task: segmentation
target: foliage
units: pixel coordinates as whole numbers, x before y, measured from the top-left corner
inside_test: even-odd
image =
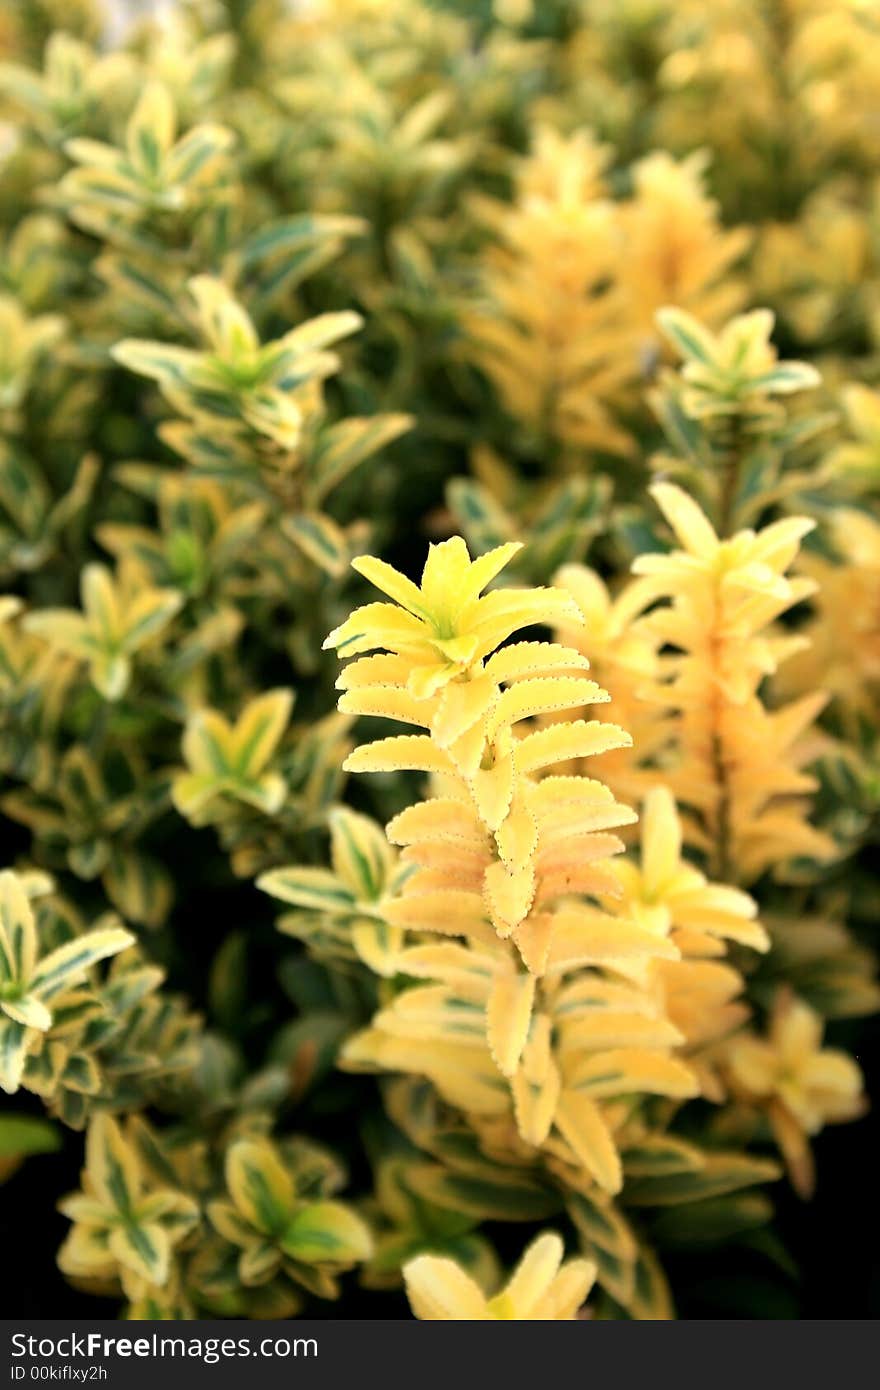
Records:
[[[42,1172],[62,1173],[67,1230],[57,1264],[77,1290],[117,1299],[128,1318],[306,1317],[337,1297],[351,1315],[474,1319],[669,1318],[694,1311],[763,1317],[797,1299],[780,1184],[812,1196],[826,1127],[865,1113],[861,1019],[880,1007],[875,971],[880,745],[879,23],[870,6],[838,0],[613,0],[317,0],[307,5],[180,0],[153,18],[109,17],[100,1],[0,0],[0,810],[6,842],[0,899],[0,1159],[5,1202],[24,1192],[35,1260],[51,1261]],[[767,1306],[723,1283],[740,1264]]]

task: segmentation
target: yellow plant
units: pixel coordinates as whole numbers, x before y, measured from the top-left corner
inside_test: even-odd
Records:
[[[850,728],[859,715],[871,723],[876,717],[880,692],[880,525],[868,512],[842,506],[835,508],[828,527],[836,558],[814,552],[804,555],[799,569],[816,584],[812,599],[813,615],[803,629],[805,644],[780,673],[779,686],[783,692],[807,692],[821,686],[829,693]]]
[[[408,948],[399,958],[400,973],[431,982],[407,990],[374,1017],[371,1027],[348,1041],[342,1054],[345,1067],[355,1070],[386,1070],[426,1075],[448,1102],[464,1112],[477,1127],[484,1122],[511,1122],[521,1145],[567,1163],[576,1182],[616,1194],[624,1184],[618,1137],[636,1100],[650,1094],[684,1100],[699,1091],[693,1071],[672,1055],[683,1036],[666,1020],[661,994],[620,978],[635,961],[678,957],[677,947],[660,939],[646,949],[642,931],[592,911],[596,921],[589,950],[549,960],[545,975],[536,984],[518,977],[508,953],[473,945],[449,944]],[[590,920],[590,910],[581,907],[576,914],[582,930]]]
[[[742,530],[729,539],[720,538],[694,500],[674,484],[656,483],[650,490],[674,532],[680,548],[669,554],[645,554],[634,562],[640,600],[646,606],[665,599],[642,622],[661,650],[662,673],[649,696],[672,714],[675,758],[665,775],[679,803],[688,808],[686,839],[708,856],[713,872],[722,880],[750,883],[763,871],[804,855],[824,860],[834,854],[834,843],[810,825],[804,814],[815,781],[800,768],[810,754],[800,741],[825,703],[823,692],[812,692],[774,711],[764,706],[759,687],[802,642],[773,626],[778,618],[815,591],[811,579],[787,576],[802,539],[815,525],[806,518],[788,517],[756,531]]]
[[[30,376],[40,359],[64,333],[64,323],[60,316],[48,314],[29,317],[10,295],[0,294],[0,411],[14,409],[19,406],[27,390]]]
[[[856,1021],[876,1008],[877,829],[880,822],[880,15],[873,0],[488,0],[0,0],[0,812],[13,868],[0,873],[0,1085],[18,1097],[0,1118],[1,1225],[16,1261],[11,1313],[39,1313],[54,1226],[40,1217],[41,1177],[86,1167],[59,1262],[70,1283],[136,1319],[291,1319],[342,1293],[351,1316],[395,1316],[407,1285],[417,1317],[529,1320],[805,1315],[830,1306],[811,1259],[796,1290],[789,1206],[774,1221],[772,1182],[812,1190],[812,1136],[861,1112],[871,1044]],[[850,1149],[830,1145],[822,1184],[852,1227],[868,1199],[851,1177]],[[836,1309],[864,1312],[866,1280],[845,1256],[826,1259]]]
[[[632,440],[621,420],[621,410],[632,408],[629,386],[650,371],[658,346],[654,312],[669,303],[691,311],[710,324],[719,324],[742,302],[743,286],[730,272],[750,241],[746,229],[723,230],[718,208],[702,186],[707,157],[699,152],[680,163],[664,152],[653,153],[632,166],[632,196],[618,201],[611,199],[605,175],[613,153],[583,129],[565,138],[546,126],[537,128],[531,154],[517,165],[514,204],[480,201],[476,208],[497,239],[483,256],[482,277],[485,300],[467,323],[481,364],[497,388],[508,413],[526,425],[543,452],[567,467],[584,448],[617,454],[631,452]]]
[[[131,680],[134,656],[159,635],[184,604],[183,594],[171,589],[144,587],[136,570],[122,561],[115,577],[104,565],[90,564],[83,569],[81,580],[82,613],[75,610],[45,608],[24,617],[23,628],[59,650],[87,664],[92,684],[106,700],[117,701],[125,694]]]
[[[731,944],[762,952],[769,950],[770,937],[757,918],[757,904],[747,893],[726,884],[712,882],[682,855],[682,823],[669,789],[657,784],[647,792],[640,820],[640,853],[615,862],[615,875],[623,892],[606,906],[624,919],[672,941],[680,957],[652,959],[646,966],[638,962],[626,972],[657,989],[668,1021],[678,1030],[683,1055],[697,1076],[704,1096],[716,1102],[723,1100],[725,1092],[718,1076],[718,1045],[749,1018],[750,1010],[744,999],[745,980],[734,964],[724,958]]]
[[[611,695],[608,708],[632,736],[632,743],[598,755],[591,767],[620,799],[633,803],[640,801],[653,775],[644,768],[659,756],[668,740],[668,720],[664,711],[647,697],[648,688],[659,678],[660,658],[655,639],[640,626],[641,600],[638,586],[625,587],[612,595],[602,577],[584,565],[566,565],[555,575],[556,584],[571,595],[580,610],[581,622],[571,626],[562,625],[556,630],[559,640],[578,649],[588,659],[594,676]]]
[[[199,1221],[198,1204],[176,1188],[158,1186],[145,1170],[130,1135],[111,1116],[100,1114],[91,1121],[86,1139],[86,1164],[82,1174],[82,1190],[63,1199],[58,1208],[74,1224],[57,1256],[61,1270],[71,1277],[104,1284],[119,1280],[129,1298],[138,1299],[146,1288],[162,1288],[172,1275],[172,1251]]]
[[[823,1019],[791,990],[781,990],[777,996],[765,1036],[749,1032],[733,1039],[726,1050],[726,1070],[735,1095],[765,1110],[793,1183],[803,1197],[810,1196],[816,1181],[809,1140],[827,1124],[849,1121],[863,1113],[866,1105],[861,1071],[852,1057],[838,1049],[822,1047]]]
[[[644,352],[656,338],[655,314],[665,305],[676,305],[709,325],[721,324],[741,305],[745,288],[743,282],[730,273],[749,245],[750,234],[744,227],[726,231],[721,224],[718,204],[708,197],[704,186],[708,155],[701,150],[678,162],[665,152],[652,153],[632,166],[633,196],[621,206],[621,225],[624,249],[619,272],[627,299],[627,313]]]
[[[656,785],[647,793],[640,821],[640,859],[626,858],[615,861],[614,874],[622,890],[613,903],[612,911],[653,934],[687,942],[686,954],[709,956],[722,953],[725,939],[759,950],[766,950],[770,941],[757,919],[757,905],[748,894],[729,885],[709,882],[704,874],[682,856],[682,826],[669,788]]]
[[[228,1198],[213,1200],[208,1209],[209,1219],[219,1234],[239,1250],[238,1261],[239,1276],[244,1286],[258,1286],[268,1282],[282,1269],[292,1281],[328,1299],[337,1296],[337,1276],[371,1254],[371,1235],[362,1220],[345,1204],[327,1200],[312,1201],[297,1189],[297,1180],[272,1142],[263,1136],[236,1140],[227,1151],[225,1169]]]
[[[388,829],[392,842],[406,845],[403,861],[416,867],[390,912],[399,925],[466,936],[483,945],[511,939],[530,974],[541,975],[550,949],[558,904],[573,892],[594,891],[609,882],[603,861],[620,849],[620,841],[604,832],[634,819],[632,812],[616,803],[606,789],[588,780],[547,777],[548,768],[628,742],[628,735],[609,723],[580,720],[535,730],[525,720],[608,698],[585,674],[587,660],[571,649],[537,641],[498,645],[523,626],[578,618],[572,600],[559,590],[501,589],[479,598],[480,592],[519,548],[508,544],[471,562],[464,542],[457,537],[431,548],[420,588],[379,560],[363,558],[355,566],[399,602],[370,604],[358,610],[326,640],[342,653],[360,657],[342,672],[340,708],[347,713],[381,715],[426,729],[429,733],[394,736],[357,748],[345,762],[348,770],[375,772],[408,769],[434,774],[439,795],[400,814]]]
[[[331,869],[302,865],[285,866],[262,874],[257,881],[259,888],[300,910],[281,917],[278,929],[300,937],[313,947],[314,954],[332,959],[360,959],[381,977],[395,975],[404,938],[404,930],[385,921],[384,904],[395,893],[408,870],[398,868],[397,857],[379,824],[342,806],[330,811]]]
[[[407,607],[373,604],[359,610],[327,640],[344,652],[386,648],[386,653],[360,657],[342,673],[340,707],[350,713],[385,715],[429,729],[428,735],[394,737],[354,750],[348,765],[356,770],[382,771],[401,766],[432,773],[436,795],[396,815],[386,832],[413,873],[378,906],[387,923],[416,935],[462,936],[466,943],[407,945],[387,968],[426,982],[397,995],[343,1051],[346,1067],[417,1072],[429,1077],[448,1101],[473,1117],[513,1117],[522,1143],[558,1154],[609,1192],[619,1192],[624,1177],[614,1135],[629,1115],[619,1097],[654,1093],[680,1099],[697,1094],[697,1075],[672,1055],[678,1045],[700,1050],[740,1022],[745,1012],[730,1001],[743,989],[738,972],[701,959],[723,953],[725,938],[762,950],[768,944],[750,897],[714,883],[682,860],[679,822],[670,796],[659,789],[648,798],[641,868],[609,858],[623,846],[605,832],[635,819],[602,784],[586,776],[548,774],[553,763],[626,741],[616,726],[580,721],[514,728],[519,721],[557,715],[570,703],[605,695],[583,674],[587,662],[572,649],[545,642],[491,648],[517,624],[561,611],[569,625],[581,615],[560,593],[506,590],[477,598],[484,579],[498,571],[512,546],[472,562],[457,538],[431,549],[420,589],[376,559],[356,562],[358,568]],[[501,603],[506,628],[483,641],[479,638]],[[679,1030],[666,1015],[667,993],[685,1026]],[[326,892],[340,892],[335,880],[315,869]],[[663,977],[685,954],[681,973]],[[436,661],[438,627],[445,661]]]
[[[56,1013],[70,1008],[68,996],[84,979],[92,965],[131,946],[136,939],[120,926],[104,926],[45,953],[41,949],[34,914],[28,896],[29,881],[8,870],[0,872],[0,1041],[0,1085],[5,1092],[14,1093],[20,1086],[29,1055],[41,1048],[43,1037],[51,1032]]]
[[[267,814],[279,809],[288,787],[282,775],[268,768],[287,726],[293,703],[293,692],[281,689],[268,692],[249,701],[233,724],[217,711],[205,708],[195,710],[188,720],[181,747],[188,770],[177,774],[172,784],[172,798],[178,811],[194,824],[203,825],[222,812],[227,800],[240,801]]]
[[[407,1294],[415,1316],[422,1320],[568,1320],[575,1318],[595,1279],[596,1267],[584,1259],[563,1260],[563,1243],[556,1234],[545,1233],[535,1239],[525,1252],[508,1282],[500,1292],[489,1298],[453,1260],[423,1254],[404,1266]]]
[[[542,1150],[549,1161],[562,1158],[574,1172],[614,1194],[624,1183],[618,1140],[632,1117],[624,1098],[656,1094],[681,1101],[701,1091],[716,1102],[724,1096],[716,1075],[715,1046],[747,1019],[749,1010],[738,998],[745,986],[739,971],[723,960],[728,941],[763,952],[769,944],[752,899],[741,891],[711,882],[681,857],[681,827],[669,792],[659,787],[649,794],[643,821],[641,861],[616,859],[601,908],[580,904],[558,914],[545,972],[535,983],[518,980],[510,951],[473,944],[420,945],[403,950],[396,963],[402,975],[430,982],[404,991],[374,1017],[370,1028],[347,1042],[343,1055],[346,1067],[416,1072],[430,1078],[443,1096],[479,1123],[511,1117],[523,1145]],[[498,1089],[498,1072],[508,1080],[509,1095]],[[385,912],[394,918],[393,900]]]
[[[615,206],[605,192],[603,178],[610,153],[584,131],[564,139],[549,129],[536,131],[531,155],[519,163],[515,203],[480,203],[480,211],[498,240],[483,254],[484,303],[471,314],[468,327],[477,359],[491,378],[510,416],[526,425],[542,448],[597,449],[615,454],[628,451],[632,443],[610,408],[636,374],[637,364],[630,349],[624,298],[616,279],[621,257],[621,235]]]

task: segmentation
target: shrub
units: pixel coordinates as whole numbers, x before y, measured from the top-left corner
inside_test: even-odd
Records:
[[[288,1318],[343,1295],[352,1315],[432,1318],[575,1318],[665,1318],[709,1308],[746,1317],[799,1308],[773,1196],[787,1183],[811,1197],[819,1132],[866,1109],[855,1023],[880,1005],[870,941],[877,895],[880,556],[876,131],[880,28],[868,6],[801,3],[776,27],[759,4],[330,0],[307,6],[181,0],[163,18],[114,27],[92,1],[0,0],[0,801],[7,847],[0,883],[0,1085],[16,1099],[0,1114],[0,1174],[21,1188],[49,1162],[69,1188],[58,1267],[77,1290],[116,1299],[127,1317]],[[36,1258],[52,1261],[49,1217],[28,1211]]]

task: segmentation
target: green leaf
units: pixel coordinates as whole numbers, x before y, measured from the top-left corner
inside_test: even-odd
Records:
[[[61,1139],[57,1127],[45,1119],[19,1114],[1,1114],[0,1119],[0,1159],[7,1159],[14,1156],[53,1152],[57,1151],[61,1145]]]
[[[27,1056],[27,1029],[19,1023],[7,1018],[0,1018],[0,1087],[8,1094],[14,1094],[20,1086]]]
[[[367,230],[368,224],[360,217],[321,215],[306,213],[287,217],[270,223],[246,238],[235,254],[240,266],[247,271],[262,261],[282,257],[299,248],[305,243],[311,243],[319,239],[361,234]]]
[[[275,1146],[268,1139],[245,1139],[234,1142],[226,1157],[226,1178],[228,1189],[238,1211],[255,1229],[263,1234],[277,1236],[286,1228],[295,1197],[295,1190],[292,1176],[282,1162]]]
[[[814,388],[821,384],[821,376],[813,366],[803,362],[788,360],[780,363],[771,370],[763,375],[751,378],[750,383],[753,389],[763,391],[769,394],[784,394]]]
[[[651,1224],[651,1235],[655,1243],[666,1249],[686,1249],[718,1246],[738,1236],[764,1226],[772,1219],[773,1204],[763,1193],[749,1192],[704,1199],[693,1203],[684,1203],[660,1212]]]
[[[153,929],[160,927],[167,917],[173,899],[173,884],[167,870],[155,859],[135,849],[114,844],[111,848],[103,877],[104,886],[113,904],[125,918],[138,925]]]
[[[285,1231],[280,1241],[281,1248],[290,1258],[310,1264],[332,1263],[345,1264],[367,1259],[372,1251],[372,1242],[369,1231],[365,1224],[351,1209],[337,1202],[327,1201],[312,1204],[298,1213]]]
[[[16,998],[0,999],[0,1009],[7,1017],[29,1029],[34,1029],[45,1032],[52,1026],[52,1016],[50,1012],[40,1000],[31,995],[24,994]]]
[[[346,572],[350,558],[349,547],[344,534],[338,524],[325,514],[317,512],[301,512],[284,518],[282,525],[284,532],[310,560],[331,577],[339,577]]]
[[[111,1254],[119,1263],[151,1285],[163,1285],[168,1279],[171,1247],[168,1234],[159,1223],[142,1223],[130,1220],[110,1230],[108,1246]]]
[[[692,316],[679,309],[669,307],[658,310],[656,317],[657,322],[665,336],[685,360],[695,360],[708,367],[715,366],[716,352],[714,339]]]
[[[702,1151],[695,1146],[670,1136],[646,1136],[638,1145],[625,1149],[620,1156],[628,1179],[643,1177],[653,1177],[666,1174],[699,1171],[704,1167],[705,1157]]]
[[[403,414],[387,414],[364,418],[351,417],[338,422],[323,432],[313,458],[309,491],[311,501],[316,505],[362,462],[378,452],[413,426],[414,418]]]
[[[500,1168],[498,1179],[490,1180],[447,1171],[438,1165],[425,1164],[420,1166],[414,1165],[410,1173],[411,1186],[425,1200],[479,1220],[522,1221],[540,1221],[558,1211],[561,1201],[557,1194],[514,1173],[508,1178]]]
[[[626,1184],[625,1197],[627,1203],[636,1206],[668,1206],[721,1195],[747,1187],[777,1180],[781,1174],[777,1164],[738,1153],[713,1152],[706,1154],[705,1164],[701,1169],[635,1179]]]
[[[277,748],[289,721],[293,703],[293,692],[287,689],[271,690],[248,702],[235,725],[228,743],[228,754],[231,766],[242,780],[254,779],[262,773]]]
[[[266,872],[258,877],[256,886],[265,892],[285,902],[304,908],[339,913],[353,912],[357,906],[353,891],[341,883],[337,876],[328,870],[309,866],[288,866]]]
[[[633,1293],[626,1306],[632,1318],[639,1320],[670,1320],[676,1316],[668,1281],[654,1252],[644,1245],[640,1247],[635,1267]]]
[[[135,943],[136,939],[130,932],[120,927],[95,930],[61,946],[40,961],[31,978],[29,989],[42,1000],[50,999],[79,980],[98,961],[117,954]]]
[[[351,887],[356,899],[361,902],[376,902],[385,889],[393,861],[393,857],[383,828],[369,818],[343,807],[336,807],[330,813],[333,869],[343,882]]]
[[[626,1307],[633,1296],[638,1245],[630,1226],[613,1202],[592,1200],[582,1193],[571,1193],[566,1200],[566,1206],[570,1217],[579,1234],[584,1253],[597,1263],[599,1282],[620,1305]]]
[[[494,549],[515,537],[517,528],[505,511],[482,485],[469,479],[458,478],[451,481],[447,490],[447,497],[450,510],[458,521],[473,551],[480,554]]]
[[[0,1183],[9,1178],[27,1157],[57,1151],[62,1144],[58,1128],[46,1120],[28,1115],[6,1114],[0,1116]]]
[[[142,1189],[143,1180],[136,1154],[127,1142],[117,1121],[108,1115],[100,1113],[91,1121],[86,1140],[86,1170],[95,1196],[124,1216],[130,1217]]]
[[[131,371],[151,378],[162,384],[177,387],[185,386],[202,360],[202,355],[193,349],[186,349],[147,340],[124,339],[111,348],[111,354],[116,361]]]
[[[32,909],[20,877],[8,869],[0,872],[0,979],[19,982],[22,986],[28,984],[32,975],[37,951],[35,922]]]

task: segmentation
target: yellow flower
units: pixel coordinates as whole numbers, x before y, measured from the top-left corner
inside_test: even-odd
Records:
[[[490,1299],[453,1260],[429,1255],[418,1256],[403,1267],[407,1293],[415,1317],[422,1320],[573,1320],[587,1296],[596,1276],[596,1266],[587,1260],[574,1259],[563,1262],[564,1248],[560,1236],[545,1232],[528,1247],[505,1287]]]
[[[827,1124],[853,1120],[864,1112],[863,1078],[857,1063],[844,1051],[822,1047],[823,1021],[819,1014],[788,990],[779,990],[766,1037],[747,1034],[732,1040],[727,1059],[730,1081],[736,1093],[766,1109],[768,1118],[796,1189],[804,1197],[811,1195],[815,1179],[809,1140]]]

